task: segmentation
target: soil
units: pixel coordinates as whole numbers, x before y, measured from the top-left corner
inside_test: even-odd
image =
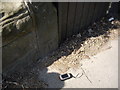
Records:
[[[117,38],[120,33],[120,22],[119,20],[115,20],[111,22],[109,22],[107,18],[103,18],[101,21],[94,23],[91,26],[84,30],[84,32],[80,34],[74,35],[63,43],[60,46],[57,50],[51,53],[42,59],[39,60],[35,63],[25,68],[24,69],[21,73],[21,71],[16,72],[13,74],[9,76],[3,76],[3,88],[13,87],[30,88],[44,88],[48,86],[47,83],[46,83],[38,78],[39,72],[41,70],[44,68],[48,67],[51,68],[56,68],[60,73],[64,73],[68,71],[71,68],[78,68],[79,64],[80,66],[80,61],[86,59],[90,59],[91,57],[104,50],[111,48],[112,47],[109,47],[102,49],[108,42],[109,41]]]

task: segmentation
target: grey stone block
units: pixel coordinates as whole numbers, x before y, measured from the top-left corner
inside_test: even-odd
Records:
[[[57,12],[55,8],[52,3],[37,3],[30,7],[32,7],[34,12],[35,13],[31,14],[35,16],[31,18],[31,16],[27,13],[26,14],[22,12],[27,12],[27,10],[28,9],[22,8],[19,13],[19,10],[14,12],[18,14],[16,16],[16,14],[9,17],[9,19],[6,18],[5,21],[3,22],[4,26],[2,31],[3,36],[2,53],[2,63],[3,73],[12,73],[12,71],[18,70],[30,64],[40,58],[42,58],[54,50],[57,49],[58,45],[58,31],[57,16]],[[38,9],[35,9],[34,6],[38,7]],[[6,22],[8,22],[7,24],[5,23],[6,21],[7,19],[8,21]],[[11,21],[12,19],[13,23]],[[21,15],[20,17],[18,16]],[[34,23],[32,22],[35,21]],[[4,24],[8,25],[6,26],[5,26],[6,25]]]
[[[37,37],[39,52],[40,57],[43,57],[50,52],[54,50],[58,47],[58,31],[57,16],[57,12],[55,8],[52,4],[53,3],[45,3],[41,4],[38,8],[39,8],[38,10],[34,10],[35,14],[36,27],[37,27],[36,31],[37,33]]]
[[[33,32],[32,32],[28,34],[20,38],[19,38],[16,40],[7,45],[2,48],[2,61],[3,73],[9,71],[13,71],[17,69],[19,69],[25,66],[26,66],[36,60],[37,60],[38,56],[37,46],[36,41],[35,33]]]

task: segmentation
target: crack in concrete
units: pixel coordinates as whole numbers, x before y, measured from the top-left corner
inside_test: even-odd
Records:
[[[84,75],[85,75],[89,82],[92,83],[92,82],[88,77],[86,74],[86,73],[82,67],[81,68],[82,70]]]

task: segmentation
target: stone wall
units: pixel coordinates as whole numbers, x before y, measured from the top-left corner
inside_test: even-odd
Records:
[[[22,0],[19,0],[19,2],[4,2],[0,3],[0,14],[0,26],[2,26],[2,28],[0,31],[2,34],[2,58],[3,72],[10,71],[14,69],[18,70],[19,69],[24,66],[26,66],[31,63],[41,58],[58,48],[58,44],[61,44],[61,41],[63,41],[67,38],[71,37],[73,34],[82,33],[83,33],[84,28],[86,28],[92,23],[96,21],[106,15],[106,11],[108,10],[109,5],[108,1],[107,3],[99,3],[95,2],[92,3],[88,2],[88,3],[84,2],[74,3],[70,2],[65,3],[61,3],[43,2],[26,2]]]
[[[57,13],[56,9],[52,3],[27,3],[22,1],[20,2],[5,2],[0,3],[2,7],[0,7],[0,13],[2,16],[0,19],[0,24],[2,27],[2,31],[1,29],[2,35],[2,61],[3,73],[6,72],[17,70],[24,66],[26,66],[26,64],[29,64],[38,59],[43,57],[49,53],[54,50],[58,47],[58,36],[57,17]]]

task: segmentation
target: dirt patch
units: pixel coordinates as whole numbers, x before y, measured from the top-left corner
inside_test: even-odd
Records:
[[[60,47],[60,48],[51,54],[47,56],[43,59],[40,59],[39,61],[39,65],[45,67],[51,66],[49,67],[51,68],[55,68],[61,73],[65,73],[68,69],[73,68],[77,68],[80,64],[80,60],[86,59],[90,59],[91,56],[95,55],[100,52],[107,49],[112,48],[109,46],[103,49],[101,48],[103,47],[111,40],[112,40],[118,37],[118,32],[120,28],[120,22],[116,20],[117,21],[108,22],[104,19],[99,22],[95,23],[90,27],[86,30],[84,30],[83,34],[73,35],[73,37],[65,41]]]
[[[70,38],[65,41],[58,49],[45,57],[46,58],[41,59],[37,62],[30,66],[29,66],[22,71],[15,71],[17,72],[10,76],[7,75],[3,77],[3,87],[5,87],[6,88],[11,86],[12,85],[8,83],[11,82],[17,82],[17,84],[13,83],[12,84],[19,86],[22,88],[40,88],[47,87],[47,84],[43,81],[39,79],[38,74],[39,76],[39,71],[49,66],[49,68],[54,68],[58,70],[60,74],[61,73],[64,73],[70,69],[71,68],[78,68],[79,64],[80,66],[80,61],[86,59],[90,59],[91,56],[95,55],[100,52],[107,49],[112,48],[109,46],[103,49],[101,48],[103,47],[111,40],[116,39],[120,33],[120,21],[116,20],[111,22],[108,22],[108,20],[104,18],[102,20],[96,23],[95,23],[86,29],[82,34],[74,35]]]

